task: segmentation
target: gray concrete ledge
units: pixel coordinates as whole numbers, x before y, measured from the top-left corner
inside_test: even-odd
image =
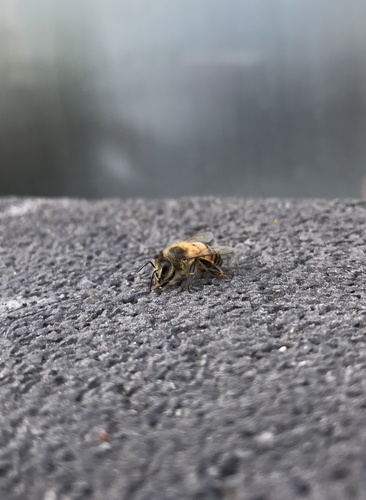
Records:
[[[365,258],[366,202],[356,201],[309,201],[202,198],[175,200],[84,201],[4,198],[0,200],[0,318],[0,498],[5,500],[128,499],[331,500],[366,499],[366,441]],[[191,295],[174,286],[159,295],[147,293],[148,271],[135,277],[134,271],[163,246],[204,227],[213,230],[219,243],[237,247],[237,260],[231,282],[205,278],[195,282]]]

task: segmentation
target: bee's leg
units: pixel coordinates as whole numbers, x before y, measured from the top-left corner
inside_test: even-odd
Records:
[[[168,285],[169,285],[173,284],[176,280],[175,271],[173,273],[170,277],[165,280],[160,282],[157,286],[153,287],[153,280],[154,274],[157,275],[157,271],[155,271],[152,276],[150,284],[150,291],[155,290],[153,291],[160,292]]]
[[[156,274],[156,271],[155,271],[151,274],[150,281],[149,289],[150,293],[152,291],[154,278]]]
[[[186,280],[186,291],[190,292],[191,290],[191,286],[196,270],[196,264],[197,260],[194,260],[189,269],[189,273]]]
[[[230,279],[233,277],[230,275],[228,275],[224,273],[220,267],[204,259],[199,259],[199,263],[203,270],[208,272],[218,279]]]
[[[156,287],[154,288],[154,283],[155,279],[154,279],[157,275],[157,270],[155,270],[151,275],[150,279],[150,283],[149,290],[151,292],[155,289],[156,291],[157,289]],[[158,287],[161,288],[161,286]]]

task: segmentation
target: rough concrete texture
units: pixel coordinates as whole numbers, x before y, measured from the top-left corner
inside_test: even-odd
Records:
[[[1,500],[118,499],[338,500],[366,498],[366,445],[365,256],[366,202],[356,201],[309,201],[217,199],[99,201],[23,199],[0,199],[1,246],[0,425],[0,496]],[[231,282],[203,277],[195,282],[191,294],[176,285],[159,294],[148,294],[148,268],[135,277],[134,271],[168,243],[205,228],[213,230],[219,244],[232,245],[237,249]]]

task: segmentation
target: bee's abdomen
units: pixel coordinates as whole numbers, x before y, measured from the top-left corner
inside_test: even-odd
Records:
[[[221,266],[221,265],[223,261],[223,260],[220,254],[217,253],[213,255],[212,261],[215,265],[220,266]]]

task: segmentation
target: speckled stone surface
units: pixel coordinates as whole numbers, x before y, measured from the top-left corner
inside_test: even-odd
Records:
[[[251,200],[208,198],[173,200],[84,201],[4,198],[0,200],[0,496],[1,500],[132,499],[327,500],[366,499],[366,330],[365,266],[366,202],[350,200],[332,201]],[[203,228],[214,231],[218,243],[237,247],[231,282],[205,278],[195,281],[191,294],[176,285],[159,294],[148,294],[148,269],[136,276],[133,272],[167,244]]]

